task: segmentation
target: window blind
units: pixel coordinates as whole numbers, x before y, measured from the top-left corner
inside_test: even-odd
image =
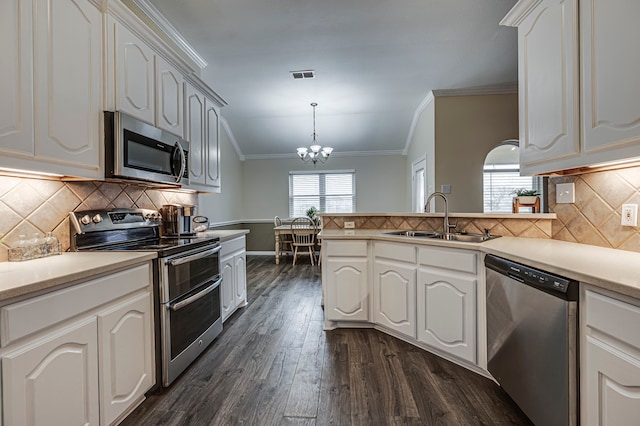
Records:
[[[541,193],[542,183],[542,178],[529,176],[520,176],[519,169],[519,165],[485,165],[483,176],[483,198],[484,204],[483,209],[485,213],[512,213],[512,200],[515,195],[513,192],[517,189],[533,189]]]
[[[307,209],[314,207],[322,212],[331,213],[352,213],[355,209],[355,171],[330,171],[325,172],[289,172],[289,213],[290,217],[304,216]]]

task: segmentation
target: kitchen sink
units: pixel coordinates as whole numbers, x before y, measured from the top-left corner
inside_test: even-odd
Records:
[[[424,231],[408,230],[403,231],[398,231],[388,232],[384,233],[387,235],[402,236],[413,237],[432,238],[437,237],[438,233],[434,231]]]
[[[480,243],[492,239],[498,238],[499,236],[493,235],[466,233],[463,232],[459,233],[446,233],[431,231],[426,231],[406,230],[404,231],[398,231],[386,232],[385,235],[401,236],[423,238],[429,238],[453,241]]]

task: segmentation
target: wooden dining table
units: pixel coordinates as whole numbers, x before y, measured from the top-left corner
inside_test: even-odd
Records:
[[[286,224],[280,226],[274,227],[275,243],[275,263],[278,264],[280,263],[280,258],[282,253],[280,251],[280,241],[281,235],[292,235],[291,224]],[[314,230],[316,235],[322,230],[318,227],[306,226],[298,226],[297,229],[305,229]]]

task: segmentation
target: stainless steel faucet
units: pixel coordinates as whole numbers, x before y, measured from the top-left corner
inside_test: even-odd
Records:
[[[429,207],[431,199],[436,196],[440,196],[444,201],[444,217],[443,230],[445,233],[449,233],[451,229],[455,228],[457,225],[449,225],[449,220],[448,201],[444,193],[440,192],[434,192],[427,198],[424,209],[425,213],[429,212]]]

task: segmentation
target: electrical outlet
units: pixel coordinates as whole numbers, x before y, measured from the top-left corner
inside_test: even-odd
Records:
[[[638,219],[637,215],[638,209],[638,204],[622,204],[621,215],[622,215],[621,222],[621,226],[630,226],[634,227],[638,225]]]
[[[344,228],[347,229],[351,229],[355,228],[355,222],[344,222]]]
[[[567,203],[575,203],[575,183],[564,183],[562,184],[556,184],[556,204]]]
[[[445,184],[441,185],[441,192],[445,194],[450,194],[451,192],[451,185],[449,184]]]

